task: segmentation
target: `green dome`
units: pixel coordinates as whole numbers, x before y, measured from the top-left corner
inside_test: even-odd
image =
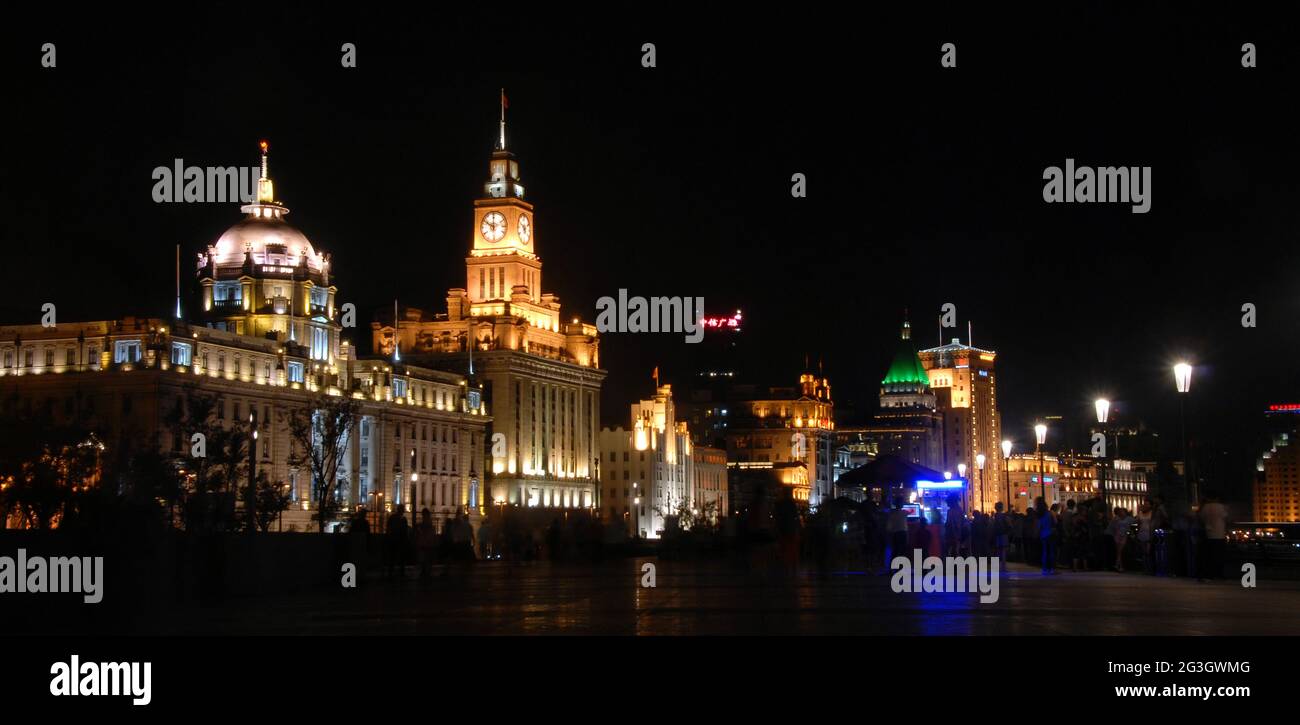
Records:
[[[882,385],[912,385],[919,384],[928,386],[929,379],[916,351],[906,339],[900,346],[886,375],[882,381]]]

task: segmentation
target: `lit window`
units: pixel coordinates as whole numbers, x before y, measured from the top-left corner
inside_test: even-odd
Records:
[[[292,361],[288,363],[287,371],[288,381],[293,382],[300,383],[304,382],[304,363],[296,361]]]
[[[191,364],[191,355],[192,349],[190,344],[181,342],[173,342],[171,352],[171,362],[176,365],[180,365],[187,366]]]
[[[115,342],[114,353],[114,362],[119,364],[136,362],[140,359],[141,353],[140,340],[124,340]]]

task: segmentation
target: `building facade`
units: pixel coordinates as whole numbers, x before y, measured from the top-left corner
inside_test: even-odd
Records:
[[[968,494],[969,510],[992,511],[994,504],[1005,497],[1001,489],[979,483],[977,456],[985,456],[983,475],[985,481],[1000,475],[1004,468],[1001,449],[1001,425],[998,407],[995,365],[996,352],[975,348],[954,338],[951,343],[921,351],[919,357],[929,379],[929,385],[935,396],[937,409],[943,418],[942,466],[934,466],[938,470],[951,471],[972,482]]]
[[[808,489],[795,488],[798,502],[814,509],[832,496],[835,477],[835,458],[834,413],[829,380],[804,372],[797,388],[769,388],[732,401],[726,407],[725,440],[728,464],[804,463]]]
[[[998,480],[996,485],[1003,486],[1009,481],[1013,511],[1025,512],[1039,496],[1044,496],[1048,507],[1057,502],[1063,506],[1070,500],[1080,503],[1100,499],[1102,491],[1101,466],[1105,466],[1105,494],[1107,508],[1122,507],[1134,513],[1150,494],[1149,473],[1145,468],[1125,459],[1108,459],[1100,463],[1093,457],[1074,454],[1061,455],[1043,454],[1040,479],[1040,459],[1034,453],[1012,454],[1006,461],[1008,473],[1007,479]],[[1041,485],[1046,482],[1046,493]],[[987,484],[994,485],[990,478]]]
[[[563,313],[558,295],[542,292],[542,262],[537,253],[538,229],[532,204],[525,200],[516,157],[505,148],[504,121],[499,142],[489,161],[489,175],[480,198],[473,202],[474,221],[466,264],[466,286],[447,292],[447,312],[431,316],[416,308],[395,311],[392,319],[372,323],[372,348],[390,358],[469,375],[494,413],[490,431],[492,459],[487,484],[490,503],[536,508],[600,508],[599,392],[606,373],[600,367],[598,334],[595,326]]]
[[[377,510],[430,508],[438,522],[462,510],[477,515],[484,505],[480,490],[487,408],[470,396],[464,375],[360,356],[339,334],[341,327],[329,275],[330,256],[316,251],[304,234],[284,222],[288,210],[274,200],[264,147],[258,203],[242,207],[245,218],[227,231],[198,258],[196,320],[143,318],[0,327],[0,399],[17,409],[43,410],[57,422],[81,422],[101,432],[113,456],[156,449],[178,457],[191,453],[191,434],[176,422],[188,399],[196,394],[214,398],[216,422],[225,428],[251,421],[257,425],[257,469],[288,491],[293,505],[284,515],[285,526],[309,528],[315,499],[310,473],[295,462],[290,422],[295,411],[305,410],[319,394],[352,397],[360,405],[334,489],[346,512],[362,505]]]
[[[600,438],[601,451],[604,456],[602,480],[604,503],[601,507],[602,517],[609,522],[625,521],[631,534],[645,538],[656,538],[679,522],[705,518],[714,523],[727,512],[725,453],[715,448],[697,448],[692,441],[686,422],[677,420],[671,385],[660,385],[652,398],[631,405],[630,428],[601,429]]]
[[[1290,434],[1282,434],[1277,437],[1273,450],[1267,451],[1261,461],[1261,471],[1253,484],[1252,497],[1253,521],[1264,523],[1300,522],[1300,446],[1296,445]]]

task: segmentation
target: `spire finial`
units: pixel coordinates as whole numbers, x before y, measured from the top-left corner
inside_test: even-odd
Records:
[[[505,128],[505,112],[508,107],[508,100],[503,87],[501,88],[500,97],[500,114],[499,137],[498,148],[504,151],[506,147]]]
[[[259,141],[259,147],[261,155],[261,168],[260,177],[258,181],[258,203],[272,203],[274,200],[273,184],[269,177],[268,162],[269,143],[266,139]]]

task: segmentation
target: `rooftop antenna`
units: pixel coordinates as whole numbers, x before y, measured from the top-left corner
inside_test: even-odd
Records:
[[[505,130],[505,112],[508,107],[508,101],[503,87],[501,88],[500,101],[500,122],[499,143],[498,148],[502,150],[506,149]]]
[[[968,319],[968,346],[973,348],[973,343],[972,322]]]
[[[400,351],[400,339],[398,335],[398,303],[396,299],[394,301],[394,347],[393,362],[401,362]]]
[[[176,260],[175,267],[176,275],[175,279],[176,287],[176,299],[175,316],[177,320],[181,319],[180,279],[180,244],[176,244]]]

